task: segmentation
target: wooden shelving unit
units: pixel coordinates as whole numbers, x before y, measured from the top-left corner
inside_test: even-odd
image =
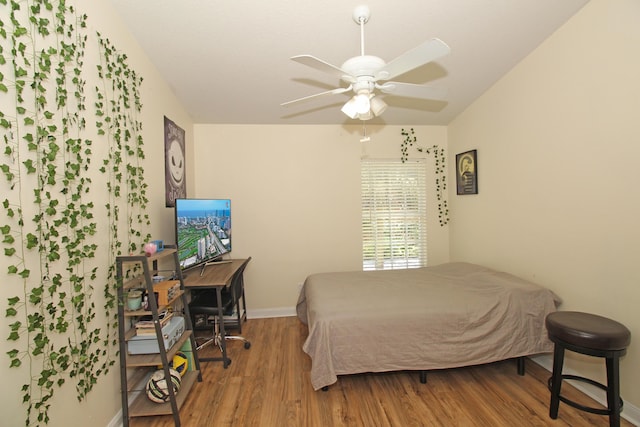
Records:
[[[185,401],[194,383],[202,380],[198,359],[195,353],[196,345],[186,299],[186,295],[177,252],[175,246],[166,246],[163,250],[150,256],[141,255],[121,256],[116,257],[118,289],[118,315],[123,423],[125,427],[129,425],[129,418],[147,416],[172,415],[176,426],[180,426],[179,409]],[[169,363],[175,354],[189,341],[194,357],[189,361],[192,365],[182,378],[179,392],[175,394],[170,386],[168,402],[158,404],[152,401],[146,396],[146,385],[151,374],[160,366],[164,371],[165,378],[170,378]],[[180,288],[165,305],[159,305],[155,298],[153,277],[157,272],[158,261],[170,257]],[[158,352],[149,354],[129,354],[128,347],[129,340],[136,335],[136,329],[132,326],[135,320],[143,316],[152,316],[156,336],[152,337],[158,342]],[[165,348],[159,313],[163,310],[170,308],[175,309],[178,305],[182,311],[185,325],[184,332],[170,348]],[[148,308],[132,311],[127,309],[126,294],[131,289],[145,290],[148,297]]]

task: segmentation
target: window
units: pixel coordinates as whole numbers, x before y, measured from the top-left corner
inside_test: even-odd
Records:
[[[424,161],[409,161],[404,163],[399,160],[381,160],[363,159],[361,166],[363,256],[363,270],[376,270],[414,268],[426,266],[427,259],[426,228],[426,165]]]

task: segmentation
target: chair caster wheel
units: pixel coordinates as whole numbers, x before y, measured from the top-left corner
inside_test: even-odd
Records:
[[[249,342],[245,342],[244,344],[244,348],[247,349],[249,349],[251,347],[251,343]]]

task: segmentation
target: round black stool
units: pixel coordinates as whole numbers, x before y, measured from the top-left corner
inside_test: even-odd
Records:
[[[581,410],[600,415],[609,415],[610,427],[618,427],[620,423],[620,414],[624,402],[620,399],[619,358],[625,354],[630,341],[631,332],[625,326],[618,322],[604,317],[588,313],[565,311],[559,311],[548,315],[545,322],[549,337],[554,344],[554,358],[552,375],[549,379],[549,388],[551,392],[550,409],[549,414],[552,419],[557,419],[560,401]],[[606,358],[607,385],[579,376],[562,374],[565,349],[587,355]],[[607,395],[607,409],[587,407],[579,404],[561,395],[562,379],[570,379],[588,383],[606,391]]]

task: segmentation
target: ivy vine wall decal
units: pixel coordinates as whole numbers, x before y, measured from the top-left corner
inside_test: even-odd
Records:
[[[448,224],[450,220],[447,200],[446,195],[447,186],[446,175],[446,159],[445,150],[436,145],[429,147],[414,146],[416,150],[421,153],[430,154],[434,154],[434,168],[435,178],[436,196],[438,204],[438,213],[440,226],[444,226]],[[401,160],[404,164],[409,158],[409,148],[418,144],[417,137],[413,128],[406,130],[402,127],[401,132],[403,139],[401,145]]]
[[[65,0],[0,0],[0,133],[2,141],[0,197],[3,213],[0,217],[0,235],[4,257],[0,263],[4,279],[2,295],[7,295],[5,316],[10,329],[8,363],[12,368],[24,370],[25,383],[21,389],[25,413],[25,425],[47,424],[55,390],[73,385],[78,400],[82,401],[97,382],[115,363],[117,352],[115,257],[124,253],[139,252],[144,242],[149,240],[146,190],[144,179],[142,127],[138,118],[141,111],[140,87],[142,80],[108,39],[99,34],[89,34],[86,17]],[[100,52],[100,64],[85,65],[87,49]],[[88,81],[96,84],[94,90],[87,90]]]

